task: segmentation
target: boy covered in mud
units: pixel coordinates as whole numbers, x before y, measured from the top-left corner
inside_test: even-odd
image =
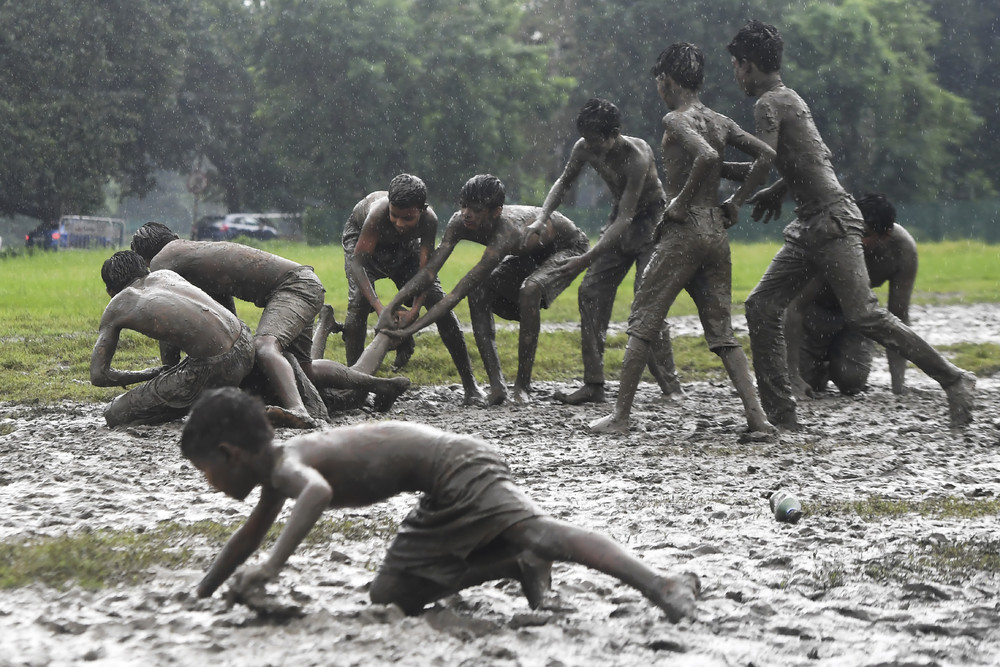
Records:
[[[97,386],[123,386],[144,383],[115,398],[105,409],[104,416],[109,427],[132,424],[155,424],[181,418],[204,389],[223,386],[238,386],[254,365],[253,339],[248,327],[234,315],[204,292],[172,271],[149,272],[144,259],[133,251],[119,251],[103,263],[101,274],[111,299],[102,316],[90,366],[91,383]],[[159,341],[163,366],[135,371],[118,370],[111,367],[123,329],[131,329]],[[187,354],[182,361],[180,352]]]
[[[605,403],[604,350],[607,330],[618,288],[634,264],[635,272],[634,290],[638,290],[642,275],[654,249],[653,230],[662,215],[665,199],[652,148],[641,139],[620,134],[621,120],[618,108],[607,100],[594,98],[587,101],[579,112],[576,123],[581,138],[574,145],[563,171],[547,195],[538,218],[528,233],[540,233],[584,168],[588,165],[593,168],[609,188],[614,202],[608,221],[595,245],[581,255],[565,263],[562,269],[563,275],[573,277],[587,270],[578,290],[578,304],[581,321],[581,348],[584,370],[584,386],[568,394],[559,391],[554,397],[561,402],[576,405],[590,402]],[[663,326],[663,335],[654,347],[649,367],[665,395],[680,395],[681,389],[675,374],[668,329]]]
[[[602,432],[626,432],[635,393],[650,351],[664,325],[667,312],[682,289],[686,290],[696,304],[709,348],[719,356],[743,403],[749,434],[768,435],[776,430],[766,419],[755,390],[747,358],[733,334],[731,319],[731,254],[726,229],[736,223],[738,208],[752,191],[765,181],[775,154],[770,147],[741,129],[734,121],[703,106],[699,94],[703,79],[704,57],[697,45],[677,42],[661,52],[652,71],[660,97],[670,111],[663,117],[662,151],[665,189],[669,202],[657,230],[656,248],[645,270],[630,313],[627,344],[614,413],[590,423],[591,430]],[[720,207],[717,200],[726,146],[732,146],[755,158],[740,188]]]
[[[196,589],[200,597],[210,596],[258,548],[288,498],[295,504],[268,557],[260,564],[245,567],[236,575],[235,590],[245,593],[277,576],[284,564],[326,509],[368,506],[406,491],[422,493],[417,506],[405,518],[369,591],[375,604],[397,604],[406,614],[416,614],[433,601],[486,581],[509,578],[518,580],[532,608],[538,608],[549,589],[551,563],[556,560],[576,562],[614,576],[637,589],[675,622],[692,613],[700,585],[693,573],[671,578],[654,571],[609,538],[544,515],[513,483],[508,466],[492,448],[481,440],[414,423],[382,422],[340,427],[301,435],[281,444],[273,442],[273,432],[259,400],[235,389],[207,392],[195,405],[182,433],[181,453],[203,472],[211,485],[235,499],[244,499],[257,485],[262,486],[258,502],[246,522],[231,537]]]
[[[786,355],[782,322],[788,305],[815,275],[829,284],[846,320],[853,328],[912,362],[941,385],[947,396],[952,428],[972,422],[975,398],[975,376],[954,366],[894,315],[880,307],[872,290],[863,253],[864,222],[856,204],[837,179],[829,150],[819,133],[806,103],[781,81],[782,38],[775,27],[755,20],[746,23],[728,46],[738,86],[749,96],[757,98],[754,109],[757,136],[777,152],[774,165],[782,178],[747,200],[754,205],[753,218],[768,220],[780,211],[780,200],[789,192],[796,204],[796,219],[784,229],[784,243],[745,303],[755,370],[762,404],[771,423],[789,429],[799,429]]]
[[[873,353],[871,341],[846,323],[841,309],[829,285],[814,278],[787,309],[785,319],[788,362],[796,397],[808,396],[826,389],[828,382],[832,382],[842,394],[853,395],[865,389],[870,371]],[[917,247],[913,237],[896,220],[896,209],[883,193],[869,193],[856,200],[864,220],[865,234],[862,239],[865,262],[872,288],[888,283],[887,310],[905,324],[909,323],[909,306],[915,283],[918,265]],[[892,392],[901,395],[905,388],[906,359],[890,348],[887,353]]]
[[[268,415],[279,425],[306,429],[317,425],[306,408],[298,389],[292,366],[284,356],[285,351],[291,353],[309,380],[319,388],[357,389],[384,394],[382,404],[388,404],[407,389],[410,382],[405,378],[377,378],[326,359],[312,359],[312,323],[323,306],[325,290],[312,268],[255,248],[232,242],[191,241],[180,239],[167,226],[149,221],[134,234],[131,245],[149,264],[151,271],[168,269],[177,273],[235,311],[233,298],[251,302],[263,310],[254,338],[255,357],[270,385],[278,396],[282,406],[269,406]]]
[[[426,204],[427,190],[423,180],[409,174],[400,174],[393,178],[387,191],[373,192],[357,203],[344,228],[342,239],[348,283],[348,309],[343,328],[343,337],[348,365],[354,365],[362,355],[367,328],[368,315],[374,310],[380,317],[384,308],[373,286],[376,280],[388,278],[400,289],[425,266],[434,248],[438,224],[436,213]],[[475,381],[465,340],[457,315],[451,310],[436,321],[440,337],[450,354],[463,384],[466,404],[481,403],[483,396]],[[401,316],[407,323],[414,320],[423,304],[430,308],[444,298],[444,292],[436,278],[425,291],[414,295],[410,310]],[[413,352],[414,342],[412,336],[399,341],[394,368],[402,368]]]
[[[450,314],[463,297],[468,296],[473,333],[491,384],[486,403],[496,406],[507,399],[507,387],[496,346],[494,315],[520,322],[517,375],[513,390],[513,401],[524,404],[530,401],[531,378],[541,324],[540,309],[548,308],[577,275],[560,270],[565,262],[579,256],[590,248],[588,238],[571,220],[559,214],[549,215],[545,226],[529,237],[527,228],[541,213],[538,207],[505,205],[505,186],[496,176],[481,174],[467,180],[460,193],[460,211],[454,214],[447,225],[442,241],[422,271],[401,290],[379,320],[379,328],[393,326],[393,311],[430,285],[458,243],[467,240],[486,246],[480,261],[457,283],[451,292],[437,302],[418,320],[398,330],[380,329],[393,336],[409,335]]]

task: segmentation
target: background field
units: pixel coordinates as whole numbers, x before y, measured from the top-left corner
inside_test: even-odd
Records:
[[[23,254],[0,259],[0,395],[5,400],[44,402],[64,399],[104,401],[122,390],[114,388],[96,388],[89,384],[89,359],[101,315],[108,300],[98,270],[109,253],[104,250]],[[1000,302],[1000,246],[971,241],[949,241],[921,244],[915,304]],[[327,299],[341,320],[346,308],[346,287],[342,249],[337,245],[323,246],[278,242],[267,244],[265,249],[314,267],[327,288]],[[580,376],[579,332],[575,327],[543,334],[534,371],[537,380],[567,380]],[[779,246],[774,242],[733,245],[733,312],[741,312],[743,302]],[[432,327],[421,334],[419,346],[406,372],[418,384],[445,384],[457,381],[450,359]],[[689,379],[717,375],[722,368],[699,337],[680,337],[674,341],[679,371]],[[115,361],[115,367],[136,368],[158,364],[157,346],[143,336],[125,334]],[[463,242],[446,265],[440,279],[447,290],[479,259],[483,247]],[[580,278],[543,315],[543,324],[578,322],[576,291]],[[516,370],[516,328],[501,328],[497,336],[503,364],[508,377]],[[623,355],[625,335],[609,335],[607,357],[609,376],[614,377]],[[620,289],[612,320],[626,321],[634,282],[631,273]],[[695,314],[694,305],[683,293],[671,310],[671,316]],[[254,328],[261,312],[251,304],[239,303],[239,315]],[[336,335],[328,343],[327,358],[343,361],[343,349]],[[467,337],[477,378],[486,379],[470,332]],[[377,286],[384,301],[392,297],[395,288],[390,281],[380,281]],[[976,352],[987,368],[996,362],[993,348]],[[470,320],[464,300],[455,311],[464,324]]]

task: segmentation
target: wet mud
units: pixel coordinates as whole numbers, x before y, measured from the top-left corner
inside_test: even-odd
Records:
[[[782,435],[777,442],[740,442],[745,423],[738,398],[728,381],[685,383],[685,400],[659,403],[656,385],[641,383],[628,436],[588,434],[586,423],[609,412],[612,404],[565,406],[549,398],[568,384],[536,383],[533,405],[463,409],[461,386],[428,387],[406,393],[387,416],[355,410],[333,416],[337,425],[384,418],[412,420],[483,437],[505,454],[519,483],[552,515],[610,535],[665,572],[696,571],[704,586],[696,617],[673,626],[637,592],[610,577],[574,565],[558,564],[553,569],[554,596],[543,609],[532,611],[512,581],[479,586],[435,604],[421,617],[405,617],[396,608],[370,605],[366,588],[389,542],[383,531],[336,534],[330,541],[300,549],[266,596],[235,602],[222,591],[210,600],[196,600],[192,592],[216,548],[197,538],[184,538],[195,559],[182,569],[155,567],[140,582],[93,591],[31,587],[0,591],[0,665],[140,664],[311,665],[433,664],[438,665],[991,665],[1000,662],[1000,578],[995,571],[1000,545],[997,516],[954,516],[912,511],[871,517],[835,508],[873,497],[938,508],[943,497],[969,503],[1000,499],[1000,379],[979,378],[977,420],[966,430],[950,432],[944,394],[932,380],[911,368],[904,397],[891,394],[884,358],[877,358],[869,392],[851,398],[833,394],[799,404],[804,431]],[[150,530],[160,522],[241,521],[256,498],[240,503],[213,492],[179,453],[180,424],[109,431],[96,405],[37,406],[2,403],[0,409],[0,541],[104,528]],[[327,513],[379,526],[401,520],[414,498],[406,495],[375,507]],[[799,495],[806,513],[797,524],[777,523],[764,496],[780,486]],[[956,310],[928,309],[914,316],[914,327],[935,342],[955,331]],[[940,553],[980,555],[980,560],[941,559]]]

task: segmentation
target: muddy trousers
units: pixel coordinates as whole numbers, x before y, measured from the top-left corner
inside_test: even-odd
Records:
[[[897,318],[879,305],[870,285],[861,242],[861,229],[850,228],[842,235],[812,246],[787,239],[772,261],[745,303],[755,373],[762,405],[772,424],[794,423],[796,406],[789,377],[783,330],[783,315],[787,306],[813,276],[820,275],[832,288],[848,324],[867,337],[900,354],[944,387],[959,379],[961,371]]]
[[[601,384],[605,383],[604,366],[604,354],[607,332],[617,291],[634,263],[637,270],[633,293],[638,292],[643,274],[652,254],[653,248],[650,244],[642,253],[632,255],[611,251],[597,258],[589,268],[578,290],[578,304],[581,321],[581,347],[584,370],[584,381],[588,384]],[[653,342],[648,364],[651,372],[657,380],[662,389],[678,386],[668,327],[665,322],[660,337]]]

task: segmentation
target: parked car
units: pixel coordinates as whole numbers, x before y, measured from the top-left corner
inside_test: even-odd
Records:
[[[42,250],[57,250],[59,235],[58,227],[54,227],[48,223],[43,223],[28,232],[25,237],[25,248],[38,248]]]
[[[240,236],[263,240],[272,240],[279,236],[278,231],[275,227],[267,223],[266,218],[257,214],[230,214],[223,216],[214,215],[201,218],[195,225],[195,240],[228,241]]]

